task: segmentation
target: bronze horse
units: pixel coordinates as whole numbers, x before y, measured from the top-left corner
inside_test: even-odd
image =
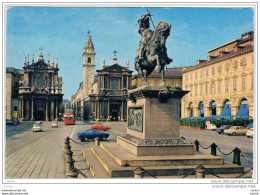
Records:
[[[145,83],[147,85],[148,85],[147,78],[147,76],[151,74],[154,70],[157,65],[157,70],[160,74],[161,72],[162,81],[162,85],[165,85],[164,81],[164,77],[165,71],[164,69],[166,65],[170,64],[172,61],[172,59],[168,57],[167,53],[167,49],[165,45],[167,37],[171,34],[170,33],[171,25],[168,25],[165,21],[161,21],[156,27],[154,31],[151,30],[146,28],[140,28],[139,32],[142,36],[142,40],[140,42],[139,49],[137,50],[137,54],[135,60],[135,68]]]

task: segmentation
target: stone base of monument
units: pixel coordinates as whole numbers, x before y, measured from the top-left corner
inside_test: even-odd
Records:
[[[162,155],[160,156],[169,155],[194,155],[195,153],[195,148],[194,144],[190,144],[184,143],[182,139],[142,139],[132,136],[128,134],[123,134],[125,135],[119,136],[117,138],[117,144],[137,156],[155,156]]]
[[[172,155],[162,156],[164,155],[156,156],[137,156],[121,147],[117,143],[104,142],[100,142],[100,146],[95,146],[88,149],[83,149],[83,155],[90,169],[91,173],[94,178],[125,178],[134,177],[133,172],[137,167],[141,167],[150,173],[158,178],[171,177],[176,177],[181,178],[188,173],[193,169],[199,165],[202,165],[213,173],[224,177],[228,177],[232,178],[244,173],[244,168],[240,166],[224,162],[223,158],[207,154],[197,153],[193,155]],[[249,178],[252,177],[252,173],[244,176]],[[188,177],[195,177],[194,173]],[[210,177],[213,176],[209,174],[205,177]],[[150,177],[147,173],[144,177]]]
[[[184,138],[180,136],[180,129],[179,125],[180,115],[180,98],[188,92],[175,87],[172,91],[169,87],[161,86],[145,86],[129,91],[128,110],[128,126],[126,134],[117,137],[117,142],[100,142],[100,146],[96,146],[83,150],[83,155],[94,178],[119,177],[133,177],[133,172],[137,167],[141,167],[156,177],[166,177],[171,176],[178,177],[182,177],[199,165],[202,165],[212,173],[217,174],[229,174],[230,177],[234,177],[238,174],[244,173],[244,168],[240,166],[224,162],[224,159],[221,157],[195,152],[195,148],[194,144],[186,143]]]

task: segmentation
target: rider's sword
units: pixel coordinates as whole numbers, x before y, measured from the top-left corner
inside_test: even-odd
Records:
[[[149,15],[149,19],[150,18],[152,23],[154,27],[155,30],[155,26],[151,17],[151,15]],[[148,11],[148,10],[147,8],[147,12],[151,13]]]

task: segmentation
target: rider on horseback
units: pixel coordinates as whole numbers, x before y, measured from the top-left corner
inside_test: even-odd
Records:
[[[140,42],[139,49],[137,50],[137,54],[136,59],[139,63],[143,61],[144,59],[145,46],[146,47],[148,45],[149,41],[153,34],[153,31],[150,29],[148,28],[150,27],[149,18],[151,16],[149,11],[143,15],[143,17],[142,15],[138,21],[139,25],[139,29],[138,33],[141,34],[142,38]]]
[[[162,84],[164,84],[164,74],[165,72],[164,67],[173,61],[169,58],[167,54],[167,49],[165,45],[166,40],[170,33],[171,25],[168,25],[166,22],[162,21],[157,25],[154,31],[149,28],[150,26],[149,20],[151,19],[151,15],[149,11],[138,19],[139,28],[138,33],[141,34],[142,38],[139,44],[139,48],[137,49],[135,61],[135,68],[145,83],[148,85],[147,76],[151,74],[154,70],[157,65],[157,70],[162,76]],[[151,20],[152,24],[154,22]]]

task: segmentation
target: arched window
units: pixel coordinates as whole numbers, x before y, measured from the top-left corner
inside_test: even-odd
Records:
[[[211,113],[211,115],[216,115],[216,102],[213,100],[210,105]]]
[[[199,104],[199,115],[200,117],[204,117],[204,104],[205,103],[201,102]]]
[[[91,63],[91,58],[89,56],[88,61],[88,63]]]

